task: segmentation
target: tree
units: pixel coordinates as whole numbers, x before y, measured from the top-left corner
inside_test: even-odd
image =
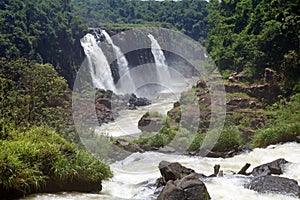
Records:
[[[69,95],[68,86],[65,80],[61,77],[60,77],[51,64],[40,64],[24,59],[19,59],[14,61],[10,61],[2,58],[0,61],[0,79],[3,84],[0,92],[1,102],[1,116],[11,121],[16,127],[46,124],[59,129],[65,126],[67,118],[66,108],[69,106]]]

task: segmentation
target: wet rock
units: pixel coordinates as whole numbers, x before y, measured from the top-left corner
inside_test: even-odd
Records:
[[[262,176],[252,179],[250,183],[245,187],[247,188],[262,193],[271,192],[295,196],[300,197],[300,188],[297,182],[297,181],[290,179],[282,177],[272,176],[266,175],[268,176]]]
[[[274,174],[279,175],[283,173],[283,168],[286,163],[289,163],[286,160],[281,158],[282,159],[278,159],[269,163],[264,164],[256,167],[253,169],[252,174],[254,176],[262,176]]]
[[[166,185],[160,194],[158,198],[158,200],[209,200],[210,196],[205,185],[202,181],[200,181],[197,174],[195,173],[189,174],[191,175],[186,176],[180,180],[174,181],[168,181]]]
[[[177,162],[172,163],[165,161],[161,161],[159,164],[159,169],[161,174],[164,179],[165,182],[169,182],[167,181],[172,180],[174,181],[178,179],[182,178],[182,176],[185,176],[195,172],[193,169],[187,168],[183,166]]]
[[[164,188],[158,197],[157,200],[182,200],[186,197],[184,197],[184,193],[182,189],[175,185],[173,181],[169,181]]]
[[[129,101],[129,105],[139,106],[143,106],[150,105],[151,103],[151,101],[146,98],[142,97],[138,97],[134,94],[131,94]]]
[[[189,155],[196,156],[206,157],[217,158],[226,158],[233,157],[237,155],[239,155],[243,153],[248,153],[253,150],[245,146],[240,146],[238,147],[233,149],[229,151],[218,152],[209,150],[210,149],[200,149],[196,151],[192,152],[189,152]]]
[[[163,120],[161,116],[150,116],[149,112],[146,112],[139,121],[138,124],[138,128],[143,131],[150,132],[156,132],[160,130],[164,125],[164,124]]]
[[[112,105],[111,99],[107,98],[99,98],[98,100],[97,98],[97,103],[105,106],[106,108],[111,109],[111,103]]]

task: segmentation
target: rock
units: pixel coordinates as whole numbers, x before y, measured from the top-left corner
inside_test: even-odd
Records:
[[[248,86],[235,83],[226,83],[224,84],[226,92],[231,93],[237,93],[242,92],[240,93],[245,93],[250,96],[270,105],[277,101],[278,100],[278,96],[283,93],[283,92],[280,87],[277,83],[267,83],[256,85],[253,84]]]
[[[164,125],[164,123],[162,117],[158,116],[150,116],[150,115],[147,111],[147,113],[143,115],[141,119],[139,120],[138,124],[138,128],[143,131],[150,132],[156,132],[162,129]]]
[[[167,181],[172,180],[174,181],[178,179],[182,178],[182,176],[185,176],[195,172],[193,169],[187,168],[178,163],[179,162],[172,163],[165,161],[161,161],[159,164],[159,169],[161,174],[164,179],[165,182],[169,182]]]
[[[111,99],[107,98],[99,98],[98,100],[97,98],[97,103],[98,103],[105,106],[106,108],[111,109]]]
[[[265,82],[269,83],[273,83],[279,81],[279,76],[276,71],[273,70],[269,68],[265,68],[265,71],[264,76]]]
[[[252,174],[254,176],[262,176],[274,174],[279,175],[283,173],[283,168],[286,163],[289,163],[286,160],[281,158],[282,159],[278,159],[269,163],[264,164],[256,167],[253,169]]]
[[[138,97],[134,94],[131,94],[129,101],[129,105],[139,106],[143,106],[150,105],[151,103],[151,101],[146,98],[142,97]]]
[[[245,82],[250,81],[252,81],[250,80],[254,78],[247,76],[246,71],[241,71],[243,72],[235,72],[231,74],[230,75],[228,79],[231,82]]]
[[[115,141],[114,144],[117,145],[117,146],[122,148],[127,151],[132,152],[144,152],[144,148],[143,150],[139,145],[135,144],[131,144],[131,143],[125,140],[123,140],[119,139]]]
[[[300,197],[300,190],[297,181],[290,179],[282,177],[272,176],[266,175],[268,176],[262,176],[252,179],[250,183],[245,186],[249,189],[259,192],[263,193],[267,192],[271,192],[295,196]]]
[[[207,88],[206,81],[204,78],[200,78],[197,82],[196,86],[199,88],[207,89],[205,88]]]
[[[185,199],[183,190],[175,185],[173,181],[169,181],[164,188],[158,197],[157,200],[183,200]]]
[[[178,101],[174,103],[173,105],[174,109],[175,107],[179,107],[180,105],[180,103]]]
[[[180,180],[174,181],[168,181],[166,185],[160,194],[158,198],[158,200],[209,200],[210,196],[205,185],[202,181],[200,181],[197,174],[195,173],[189,174],[191,175],[186,176]]]
[[[177,123],[180,123],[181,119],[181,107],[179,106],[175,106],[175,105],[174,103],[174,108],[173,108],[167,112],[167,116],[169,117]]]
[[[135,105],[131,104],[129,104],[128,109],[131,110],[136,110],[137,108]]]
[[[198,150],[193,152],[189,152],[189,155],[196,156],[206,157],[217,158],[226,158],[233,157],[237,155],[239,155],[243,153],[248,153],[253,150],[245,146],[240,146],[238,147],[233,149],[229,151],[224,151],[220,152],[212,151],[208,149],[202,148],[204,149],[198,149]]]

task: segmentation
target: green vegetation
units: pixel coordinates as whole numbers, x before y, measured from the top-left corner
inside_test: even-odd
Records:
[[[178,132],[179,130],[177,126],[170,126],[170,118],[166,116],[164,116],[158,112],[154,111],[150,111],[152,112],[147,112],[148,115],[152,117],[157,117],[162,119],[164,126],[162,129],[157,132],[153,132],[151,133],[145,132],[137,139],[132,141],[132,143],[147,146],[159,148],[159,147],[163,147],[168,144],[170,143],[170,142]]]
[[[0,100],[1,109],[0,113],[1,117],[0,122],[2,126],[2,134],[6,129],[6,123],[9,123],[15,127],[28,127],[34,125],[39,125],[46,124],[59,130],[63,129],[67,119],[68,114],[65,111],[69,104],[69,90],[66,81],[61,77],[58,74],[50,64],[38,64],[32,61],[29,61],[25,59],[19,59],[14,61],[10,61],[6,59],[0,59],[0,79],[1,83]]]
[[[281,101],[266,108],[262,106],[263,102],[252,102],[252,107],[235,110],[234,105],[230,114],[226,118],[225,126],[215,146],[212,151],[227,151],[244,144],[256,147],[264,147],[270,144],[299,140],[300,132],[300,80],[299,37],[300,33],[299,0],[263,0],[259,1],[249,0],[212,0],[208,2],[203,0],[160,1],[124,0],[55,0],[51,1],[43,0],[36,1],[24,0],[5,0],[0,2],[0,149],[0,191],[15,192],[23,195],[37,191],[41,188],[46,187],[49,180],[64,182],[71,181],[87,181],[101,183],[101,180],[109,178],[112,174],[107,165],[92,156],[72,142],[78,140],[74,130],[66,125],[70,120],[70,92],[78,67],[84,59],[84,54],[79,41],[87,31],[87,26],[98,26],[116,30],[123,30],[137,27],[156,26],[178,30],[204,44],[224,77],[228,78],[233,71],[243,72],[249,81],[243,84],[259,83],[266,67],[276,70],[280,76],[280,83],[284,91]],[[188,150],[193,151],[201,147],[204,140],[211,141],[217,139],[206,133],[209,123],[210,105],[209,94],[202,96],[202,104],[197,104],[199,88],[194,87],[190,92],[182,95],[183,106],[174,111],[172,120],[157,113],[148,113],[152,117],[160,117],[165,125],[158,133],[145,133],[132,143],[158,148],[169,144],[178,145],[191,144]],[[177,126],[181,116],[180,109],[192,114],[196,105],[203,113],[198,133],[194,136],[186,129]],[[91,136],[84,139],[91,145],[93,153],[106,152],[108,156],[114,150],[110,148],[110,140],[106,136],[100,137],[98,141]],[[247,100],[251,97],[244,93],[229,93],[227,101],[241,97]],[[99,148],[99,143],[106,144]],[[113,95],[108,91],[107,96]]]
[[[200,147],[205,149],[208,145],[213,143],[216,142],[216,143],[213,148],[212,151],[221,152],[229,151],[243,144],[243,141],[241,137],[241,134],[237,128],[233,126],[225,126],[222,131],[219,137],[217,139],[215,136],[216,132],[215,134],[214,132],[219,130],[211,130],[210,132],[204,133],[198,133],[195,137],[188,149],[190,151],[194,151],[200,148]],[[205,142],[205,143],[202,142],[206,141]]]
[[[128,24],[134,24],[137,26],[153,26],[155,27],[160,26],[166,28],[174,28],[197,40],[204,41],[207,36],[207,22],[206,18],[207,14],[206,6],[207,2],[202,0],[182,0],[177,2],[171,1],[158,1],[152,0],[148,1],[134,0],[101,0],[103,1],[91,0],[85,1],[81,0],[72,1],[74,12],[79,16],[85,16],[84,22],[90,26],[115,27],[115,25],[124,27],[128,27]]]
[[[252,145],[255,147],[265,147],[271,144],[276,144],[282,142],[296,141],[300,134],[300,121],[299,123],[300,115],[300,95],[299,93],[293,96],[292,95],[290,102],[283,100],[279,103],[274,104],[270,109],[273,113],[272,112],[272,117],[268,122],[265,127],[258,130],[255,134],[252,140]]]
[[[9,132],[8,139],[4,140],[1,137],[0,144],[1,148],[0,163],[0,189],[6,191],[12,191],[23,194],[23,195],[35,192],[44,187],[49,179],[58,180],[61,182],[66,182],[70,180],[77,182],[88,180],[92,182],[101,182],[101,180],[111,177],[112,174],[108,166],[94,158],[89,154],[81,150],[77,150],[75,145],[67,141],[60,136],[53,130],[48,127],[32,127],[25,132],[13,131]]]
[[[29,0],[9,0],[0,2],[0,57],[5,57],[11,59],[16,59],[22,57],[42,63],[51,63],[59,73],[62,76],[66,79],[71,87],[75,74],[76,70],[83,60],[83,55],[79,39],[84,35],[86,28],[81,22],[79,18],[74,15],[71,11],[70,1],[64,0],[52,0],[54,1],[42,0],[37,2]]]
[[[208,16],[209,26],[208,24],[209,36],[207,42],[207,49],[221,71],[231,70],[232,71],[239,71],[248,70],[250,77],[257,77],[262,76],[266,67],[276,70],[281,76],[287,89],[292,89],[294,84],[299,80],[300,69],[299,64],[299,50],[300,46],[299,35],[300,34],[299,0],[292,1],[274,0],[264,0],[260,1],[248,0],[238,0],[234,1],[224,0],[220,1],[216,0],[211,0],[208,4]]]
[[[101,180],[109,178],[112,174],[108,166],[83,150],[79,150],[75,144],[65,140],[62,136],[67,136],[66,125],[69,114],[67,111],[70,105],[70,93],[66,81],[58,75],[51,64],[40,64],[25,59],[21,59],[10,61],[4,58],[0,60],[0,79],[1,83],[0,98],[0,104],[1,108],[0,113],[0,146],[1,150],[0,161],[0,189],[4,194],[16,194],[23,195],[38,191],[42,188],[47,187],[48,180],[53,180],[58,183],[81,182],[90,182],[101,185]]]

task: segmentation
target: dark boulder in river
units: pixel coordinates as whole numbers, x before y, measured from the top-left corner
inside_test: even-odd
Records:
[[[187,168],[183,166],[177,162],[172,163],[165,161],[161,161],[159,164],[159,169],[163,178],[159,179],[161,184],[161,185],[165,185],[163,189],[158,197],[158,200],[209,200],[210,196],[205,185],[199,178],[199,176],[193,169]]]
[[[148,99],[144,97],[138,97],[134,94],[131,94],[129,101],[129,105],[140,106],[146,106],[151,104],[151,101]]]
[[[254,176],[271,175],[271,174],[280,175],[283,173],[283,168],[286,163],[288,163],[285,159],[279,158],[281,159],[278,159],[269,163],[264,164],[256,167],[253,169],[252,174]]]
[[[160,116],[151,116],[149,112],[146,112],[138,122],[138,128],[143,131],[148,132],[155,132],[159,131],[163,128],[165,124],[162,117]]]
[[[159,164],[159,169],[162,176],[165,182],[169,182],[167,181],[172,180],[174,181],[178,179],[182,178],[182,176],[185,176],[195,172],[193,169],[187,168],[176,162],[172,163],[165,161],[161,161]]]
[[[158,200],[209,200],[210,196],[205,185],[202,181],[199,180],[198,175],[199,174],[193,173],[192,173],[179,180],[173,181],[172,180],[168,181],[162,192],[160,194],[158,198]]]
[[[297,196],[295,197],[300,197],[300,188],[297,182],[297,181],[283,177],[273,176],[265,175],[267,176],[260,176],[253,179],[250,182],[246,187],[252,190],[263,193],[270,192],[278,193],[288,195]]]

